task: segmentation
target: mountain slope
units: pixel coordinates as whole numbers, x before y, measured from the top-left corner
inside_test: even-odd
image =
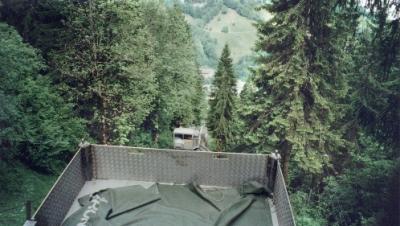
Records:
[[[232,57],[235,63],[239,61],[241,57],[251,54],[254,44],[257,39],[257,33],[256,29],[253,24],[256,22],[240,15],[235,11],[229,8],[225,11],[221,12],[216,16],[207,24],[205,25],[204,30],[208,32],[213,39],[214,37],[217,41],[217,45],[216,54],[220,55],[222,49],[225,44],[229,45],[232,53]]]

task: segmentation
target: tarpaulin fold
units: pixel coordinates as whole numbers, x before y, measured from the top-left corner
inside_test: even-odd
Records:
[[[215,188],[203,189],[199,186],[195,184],[179,185],[155,184],[146,189],[139,185],[110,189],[105,189],[78,199],[81,208],[74,213],[63,222],[62,226],[120,226],[124,225],[143,226],[150,226],[155,225],[170,226],[247,226],[251,225],[258,226],[272,226],[271,215],[269,206],[266,200],[272,194],[260,184],[253,181],[240,185],[238,188]]]

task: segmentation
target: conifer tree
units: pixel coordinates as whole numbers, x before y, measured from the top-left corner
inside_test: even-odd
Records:
[[[330,154],[334,152],[345,143],[341,136],[340,128],[337,123],[342,115],[342,109],[339,100],[346,96],[346,86],[341,68],[341,53],[343,46],[339,45],[340,33],[337,21],[335,21],[335,7],[339,7],[331,0],[305,0],[295,1],[277,0],[263,7],[274,15],[273,19],[258,24],[260,39],[256,49],[262,53],[258,59],[260,66],[254,76],[255,89],[251,98],[253,105],[251,112],[247,114],[247,136],[247,141],[258,147],[259,151],[265,151],[266,147],[271,147],[280,151],[282,158],[284,175],[286,179],[288,174],[289,161],[293,161],[301,169],[309,173],[316,174],[320,173],[323,167],[329,164]]]
[[[231,141],[233,132],[232,130],[235,116],[236,83],[229,48],[226,44],[222,52],[214,79],[212,91],[210,98],[210,109],[208,115],[208,119],[207,126],[214,138],[216,139],[217,151],[226,151]]]
[[[352,91],[352,105],[354,116],[358,124],[380,140],[381,142],[390,146],[394,149],[400,149],[400,106],[400,78],[399,80],[400,69],[400,2],[393,0],[386,1],[374,0],[369,2],[370,15],[363,20],[367,22],[359,29],[354,56],[354,76],[351,77]]]

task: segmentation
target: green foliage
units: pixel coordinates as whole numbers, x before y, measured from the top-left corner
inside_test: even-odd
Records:
[[[269,153],[273,151],[273,147],[264,145],[262,150],[257,150],[257,147],[252,143],[256,142],[257,135],[253,133],[247,135],[246,140],[244,140],[244,132],[248,130],[247,127],[247,122],[253,121],[258,118],[252,113],[256,110],[260,111],[261,107],[253,104],[253,95],[257,88],[254,82],[254,74],[250,74],[246,82],[240,95],[240,99],[237,103],[237,111],[238,119],[234,125],[236,126],[234,137],[234,142],[236,145],[233,150],[237,150],[241,152],[248,152],[253,153],[257,152],[264,153]]]
[[[20,186],[23,182],[21,179],[21,174],[12,165],[7,162],[3,160],[0,160],[0,184],[4,185],[0,190],[0,195],[9,193],[18,192],[20,191]]]
[[[294,207],[296,219],[296,225],[303,226],[324,226],[328,224],[325,218],[325,210],[322,205],[316,206],[310,199],[310,194],[301,191],[297,191],[290,196],[291,203]]]
[[[192,17],[201,19],[207,23],[213,19],[220,12],[225,15],[227,11],[226,8],[227,7],[232,9],[242,16],[252,20],[260,20],[259,14],[254,10],[260,3],[256,1],[250,1],[228,0],[207,0],[209,1],[204,1],[203,5],[199,6],[195,5],[192,1],[187,1],[181,6],[184,12]]]
[[[241,57],[250,54],[251,50],[256,39],[256,31],[253,25],[254,19],[259,18],[259,13],[255,11],[256,6],[260,5],[260,1],[223,1],[225,0],[211,1],[206,1],[197,2],[189,1],[176,4],[183,10],[186,15],[187,20],[191,26],[194,41],[197,52],[197,61],[200,66],[205,66],[213,68],[217,68],[218,58],[217,54],[221,52],[225,43],[227,43],[231,46],[232,56],[235,62]],[[244,38],[248,42],[241,42]],[[230,4],[230,8],[226,6]],[[244,11],[248,12],[243,14]]]
[[[219,14],[219,13],[224,7],[222,1],[206,1],[204,6],[198,7],[193,5],[193,3],[189,2],[183,4],[181,8],[182,8],[183,12],[195,18],[197,18],[201,19],[206,23],[207,23],[212,20],[215,16]]]
[[[10,25],[14,26],[25,41],[30,43],[34,47],[39,49],[46,60],[49,52],[55,49],[60,49],[65,43],[65,38],[68,38],[63,32],[65,28],[65,21],[67,17],[68,10],[70,6],[69,1],[39,0],[35,1],[25,0],[20,0],[16,1],[12,0],[2,0],[2,4],[0,8],[0,19],[5,21]]]
[[[57,76],[55,80],[62,93],[69,99],[73,100],[80,116],[87,120],[87,126],[92,137],[96,138],[101,143],[113,143],[124,144],[128,143],[131,132],[138,128],[151,111],[156,93],[156,88],[154,74],[154,41],[144,22],[142,10],[137,2],[129,1],[122,2],[99,0],[94,0],[75,4],[71,6],[66,25],[65,35],[69,37],[62,50],[53,52],[51,56]]]
[[[298,191],[291,193],[291,199],[296,215],[297,224],[304,225],[334,225],[338,226],[357,225],[386,225],[390,226],[398,225],[399,221],[398,214],[399,209],[398,202],[400,195],[398,190],[399,184],[400,163],[398,159],[391,159],[391,150],[383,144],[377,142],[375,138],[364,134],[360,134],[357,149],[353,150],[348,158],[344,163],[344,168],[342,172],[331,175],[321,179],[319,186],[315,187],[306,186],[300,187],[293,187],[300,180],[302,184],[307,184],[306,181],[310,179],[315,182],[315,177],[311,178],[307,175],[303,175],[299,180],[299,173],[293,170],[299,167],[293,167],[291,173],[297,176],[290,183],[292,183],[292,190],[296,189]]]
[[[263,7],[275,17],[257,25],[259,36],[256,59],[250,56],[241,58],[234,68],[239,78],[247,82],[240,96],[240,102],[236,102],[235,77],[228,46],[223,51],[214,80],[207,123],[213,138],[209,141],[210,149],[267,153],[277,149],[281,151],[284,172],[292,192],[291,197],[298,225],[399,225],[398,212],[400,165],[399,161],[400,113],[399,83],[400,63],[400,21],[398,17],[400,6],[397,0],[372,0],[362,7],[363,1],[284,1],[276,0]],[[172,144],[172,130],[175,126],[199,124],[204,117],[205,104],[198,64],[213,67],[217,65],[217,42],[204,29],[209,21],[216,22],[210,34],[227,35],[242,29],[241,22],[223,24],[223,18],[230,16],[227,6],[245,17],[258,20],[253,8],[260,0],[233,0],[205,1],[203,6],[186,3],[181,6],[193,26],[189,28],[182,13],[177,7],[180,3],[170,0],[167,9],[157,1],[107,1],[1,0],[0,19],[15,27],[21,36],[12,28],[4,23],[0,24],[0,207],[17,200],[20,204],[25,197],[17,197],[22,190],[28,195],[45,193],[50,183],[41,183],[46,177],[29,171],[21,166],[19,161],[36,170],[55,172],[62,168],[80,139],[85,136],[85,129],[96,142],[122,144],[137,146],[170,148]],[[21,213],[13,212],[11,220],[0,213],[0,224],[20,224]],[[221,21],[213,19],[217,14]]]
[[[0,225],[23,225],[26,219],[25,204],[26,200],[32,200],[32,207],[38,207],[57,178],[58,177],[46,174],[41,174],[33,170],[28,168],[19,162],[6,163],[0,160],[0,181],[1,185],[0,190]],[[2,178],[8,178],[5,182]]]
[[[321,196],[321,201],[327,205],[328,210],[326,213],[329,220],[337,225],[398,225],[394,222],[398,215],[393,212],[397,210],[388,208],[388,203],[393,202],[392,198],[399,199],[399,192],[395,197],[390,191],[395,184],[389,183],[393,180],[399,180],[395,176],[394,171],[395,167],[399,168],[399,161],[390,159],[390,153],[387,148],[370,137],[361,135],[360,146],[352,155],[348,166],[344,173],[337,177],[328,177],[325,179],[326,187]],[[393,217],[390,217],[390,212],[392,212]]]
[[[1,130],[0,137],[1,150],[0,157],[7,160],[16,157],[25,162],[31,167],[45,171],[55,171],[61,167],[60,163],[62,163],[73,154],[73,149],[84,135],[82,125],[82,121],[73,116],[72,106],[65,103],[51,85],[47,77],[40,75],[40,71],[44,68],[43,62],[34,49],[28,45],[22,42],[21,38],[14,29],[3,23],[0,23],[0,44],[2,47],[0,50],[0,74],[5,75],[0,78],[0,94],[7,102],[0,112],[0,126]]]
[[[313,2],[309,1],[275,1],[263,8],[275,13],[275,17],[270,21],[257,25],[261,36],[258,46],[261,55],[257,61],[259,68],[251,76],[241,94],[241,101],[238,107],[242,121],[239,126],[246,128],[243,132],[247,138],[242,147],[247,147],[251,152],[254,148],[260,151],[273,148],[280,150],[283,155],[284,171],[288,171],[284,163],[291,164],[291,173],[288,181],[295,192],[292,195],[292,203],[295,207],[297,223],[301,225],[398,225],[398,202],[392,200],[399,200],[398,183],[399,170],[398,155],[399,109],[398,104],[399,86],[398,81],[399,19],[390,19],[388,10],[399,11],[388,6],[395,1],[371,1],[369,6],[376,12],[369,14],[351,2],[340,3],[340,8],[328,1]],[[363,20],[359,20],[359,14],[368,14]],[[288,149],[291,159],[286,158]],[[310,13],[302,13],[305,8]]]
[[[264,7],[269,11],[276,14],[270,21],[258,23],[258,27],[260,38],[256,49],[262,52],[257,60],[260,66],[254,76],[253,80],[256,87],[250,98],[252,107],[251,112],[247,113],[247,130],[243,131],[249,143],[258,147],[259,152],[265,147],[272,147],[281,151],[284,175],[287,175],[290,158],[303,170],[313,174],[320,174],[323,168],[329,166],[329,159],[323,156],[331,155],[346,143],[342,138],[339,121],[342,116],[340,105],[340,100],[346,96],[346,86],[341,67],[343,60],[341,56],[342,43],[339,42],[342,37],[338,26],[335,22],[335,4],[331,1],[320,1],[311,3],[310,1],[297,1],[287,5],[285,1],[276,1]]]
[[[389,11],[398,13],[398,9],[389,7],[395,1],[371,1],[368,9],[360,10],[359,14],[364,14],[355,30],[355,39],[347,45],[352,47],[350,58],[352,75],[349,79],[350,89],[347,123],[348,130],[346,134],[347,138],[357,144],[357,149],[351,152],[351,156],[343,164],[344,171],[337,177],[329,177],[325,179],[326,187],[322,196],[322,202],[326,203],[329,211],[326,215],[332,225],[399,225],[398,215],[399,209],[398,202],[400,195],[398,190],[399,184],[399,138],[399,104],[398,100],[400,84],[398,78],[400,60],[399,56],[400,50],[399,46],[400,40],[399,20],[390,19]]]
[[[170,130],[167,129],[162,131],[161,132],[159,136],[158,143],[158,148],[163,148],[172,149],[173,147],[173,132]]]
[[[204,32],[203,28],[202,28],[197,25],[193,25],[191,26],[192,36],[195,38],[194,43],[196,51],[197,61],[199,65],[212,67],[214,68],[215,67],[218,60],[218,57],[216,53],[217,44],[217,40],[216,39],[212,39],[208,33]]]
[[[256,13],[255,9],[258,4],[257,2],[248,1],[230,0],[223,0],[224,4],[225,5],[230,8],[235,10],[236,12],[242,16],[243,16],[252,20],[260,20],[259,14]]]
[[[143,129],[136,129],[132,134],[129,141],[129,145],[137,147],[152,147],[155,145],[153,145],[154,143],[151,131],[147,131]]]
[[[23,88],[18,98],[20,105],[20,111],[22,114],[18,122],[22,124],[21,131],[22,138],[18,146],[20,159],[32,166],[36,166],[44,170],[49,171],[61,170],[64,165],[66,157],[71,157],[80,139],[84,138],[83,122],[72,115],[72,106],[64,103],[63,99],[56,94],[55,90],[51,88],[48,79],[40,78],[34,79],[27,78],[23,84]]]
[[[364,20],[369,22],[361,29],[357,32],[357,40],[354,44],[354,75],[350,79],[352,86],[352,109],[355,109],[352,116],[356,120],[352,123],[360,125],[378,137],[381,141],[394,147],[400,148],[400,107],[400,81],[399,77],[400,69],[400,23],[399,19],[393,20],[387,18],[390,10],[390,1],[381,5],[377,2],[379,10]]]
[[[191,37],[191,32],[180,9],[175,7],[171,8],[167,8],[152,1],[143,4],[146,17],[145,18],[146,24],[149,24],[149,29],[151,33],[155,38],[155,50],[157,54],[157,58],[155,61],[155,82],[158,88],[154,103],[154,107],[144,123],[144,128],[152,131],[152,136],[156,145],[160,147],[170,147],[172,143],[172,131],[175,126],[180,125],[185,125],[189,126],[195,124],[199,125],[204,113],[205,105],[205,99],[202,88],[202,79],[199,73],[194,46]]]
[[[247,80],[250,76],[252,68],[256,66],[255,60],[256,62],[255,56],[251,56],[251,55],[249,56],[245,56],[240,59],[234,66],[234,69],[238,76],[238,79],[243,81],[247,81]]]
[[[157,146],[158,135],[166,130],[170,131],[178,122],[187,124],[199,123],[204,114],[205,104],[202,88],[202,81],[198,71],[191,34],[182,14],[175,8],[165,9],[156,2],[146,2],[159,8],[159,15],[153,18],[143,2],[129,1],[122,2],[97,0],[80,2],[39,0],[28,4],[26,1],[17,2],[5,0],[0,10],[2,19],[15,26],[25,40],[41,50],[49,66],[45,69],[52,75],[52,81],[65,100],[72,103],[78,116],[85,120],[91,138],[101,143],[110,143],[125,144],[134,143],[139,133],[150,133],[152,142]],[[215,42],[201,32],[203,38],[200,45],[204,52],[203,57],[207,64],[214,64],[208,58],[216,58],[214,48]],[[161,115],[163,119],[153,118],[155,114]],[[12,105],[4,109],[12,112]],[[151,22],[152,19],[158,19],[156,23]]]
[[[228,45],[225,46],[221,55],[217,71],[214,78],[212,91],[210,97],[210,110],[208,114],[207,126],[216,141],[216,151],[226,151],[232,141],[233,133],[233,129],[232,125],[235,120],[235,116],[234,112],[236,111],[235,105],[236,99],[236,83],[232,65],[232,60],[230,57],[230,51]]]
[[[161,129],[159,130],[155,141],[154,132],[150,130],[145,130],[145,128],[141,128],[133,133],[130,139],[129,144],[129,145],[137,147],[162,148],[166,148],[170,149],[173,148],[173,136],[171,128],[167,128]]]
[[[227,13],[227,9],[225,8],[223,8],[221,12],[222,14],[226,14]]]

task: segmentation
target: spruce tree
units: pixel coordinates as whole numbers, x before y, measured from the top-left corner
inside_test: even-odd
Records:
[[[288,175],[289,162],[291,161],[307,173],[316,174],[321,173],[323,167],[329,164],[329,156],[346,143],[341,137],[341,132],[338,121],[342,116],[341,100],[346,94],[346,85],[341,68],[342,47],[340,40],[341,35],[338,26],[339,22],[335,20],[335,12],[339,11],[335,2],[328,0],[303,0],[297,1],[277,0],[263,7],[275,16],[272,19],[258,24],[259,40],[256,49],[261,53],[258,60],[259,67],[254,76],[255,88],[251,98],[253,105],[251,112],[246,113],[247,135],[247,141],[258,147],[258,151],[265,151],[268,147],[278,149],[282,157],[283,171],[286,180]]]
[[[352,89],[352,98],[353,118],[358,126],[365,128],[367,132],[376,137],[383,143],[395,149],[400,149],[400,106],[400,78],[399,80],[400,69],[400,2],[396,1],[383,1],[375,0],[370,2],[369,8],[370,12],[368,16],[364,17],[365,24],[358,31],[354,54],[354,75],[351,79]]]
[[[209,102],[210,106],[208,117],[207,125],[213,137],[216,139],[217,151],[226,151],[232,140],[233,131],[232,131],[235,115],[236,84],[235,77],[232,65],[232,61],[228,45],[225,45],[222,52],[214,79],[212,91]]]

